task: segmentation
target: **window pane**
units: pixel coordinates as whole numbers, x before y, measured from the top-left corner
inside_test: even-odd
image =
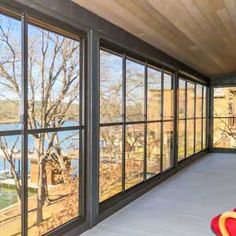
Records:
[[[232,131],[235,130],[236,124],[236,123],[233,118],[222,118],[216,119],[215,117],[214,122],[214,147],[223,148],[236,148],[236,142],[235,133]]]
[[[42,133],[29,136],[28,140],[29,144],[29,152],[28,152],[30,176],[28,180],[28,190],[34,192],[32,196],[28,198],[28,229],[29,235],[42,235],[76,217],[79,215],[79,131],[63,131],[65,132]]]
[[[161,73],[160,71],[149,68],[148,69],[148,91],[147,110],[147,114],[148,120],[156,120],[160,119],[161,109]]]
[[[189,118],[193,118],[194,116],[194,95],[195,97],[194,92],[195,94],[194,89],[194,84],[188,82],[187,85],[187,117]]]
[[[101,127],[100,130],[100,173],[99,178],[100,202],[109,198],[122,191],[122,126],[115,126],[113,127]]]
[[[122,118],[122,58],[113,54],[107,52],[100,49],[100,122],[102,123],[117,122],[121,122]]]
[[[201,151],[202,147],[201,148],[202,134],[202,119],[196,119],[196,132],[195,136],[196,134],[195,138],[196,142],[195,151],[197,152]]]
[[[126,145],[125,143],[126,148],[125,171],[126,171],[125,176],[125,188],[127,189],[143,181],[144,159],[144,125],[137,124],[135,125],[127,125],[126,128]]]
[[[20,183],[21,169],[21,136],[6,136],[4,137],[0,137],[0,150],[1,154],[0,161],[0,180],[1,184],[0,191],[0,229],[1,235],[20,235],[21,231],[21,187]]]
[[[185,158],[185,120],[179,120],[178,125],[178,159],[179,161]]]
[[[159,173],[160,171],[160,148],[161,136],[160,123],[149,123],[147,126],[147,178],[149,178]]]
[[[203,119],[203,148],[204,150],[207,146],[206,133],[206,119]]]
[[[14,19],[0,14],[0,23],[1,27],[0,34],[0,52],[1,50],[0,59],[0,101],[1,105],[0,114],[0,131],[9,130],[14,130],[20,128],[20,107],[19,105],[21,89],[21,25],[20,21]]]
[[[173,153],[173,122],[164,122],[163,125],[163,170],[165,170],[171,167],[172,163]]]
[[[126,116],[127,114],[126,120],[129,121],[136,121],[143,120],[144,118],[144,66],[130,60],[126,60]]]
[[[186,94],[186,81],[179,79],[179,96],[178,94],[179,98],[179,118],[185,118],[186,106],[185,104],[186,100],[185,98]]]
[[[203,117],[206,117],[206,110],[207,100],[206,95],[207,89],[204,85],[203,88],[203,101],[204,99],[203,104]]]
[[[80,83],[79,72],[80,74],[79,57],[80,53],[79,42],[37,27],[29,25],[29,40],[28,73],[29,77],[28,86],[29,106],[28,110],[29,118],[29,129],[55,127],[79,125],[79,88]]]
[[[187,121],[187,140],[186,138],[187,142],[187,157],[188,157],[194,154],[194,120],[192,119],[188,120]]]
[[[172,119],[173,117],[173,93],[172,80],[172,76],[168,74],[164,73],[164,80],[163,97],[164,101],[163,106],[163,119]]]
[[[200,117],[198,118],[202,117],[202,85],[197,84],[196,87],[196,117]]]
[[[236,87],[232,87],[228,88],[215,88],[214,91],[214,116],[217,117],[231,117],[236,116]]]

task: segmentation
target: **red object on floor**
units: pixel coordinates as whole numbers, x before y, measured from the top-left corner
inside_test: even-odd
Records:
[[[236,236],[236,220],[230,218],[226,220],[226,227],[230,236]],[[218,236],[222,236],[219,226],[219,219],[221,215],[219,215],[217,216],[212,219],[211,226],[212,231]],[[236,208],[232,211],[236,212]]]

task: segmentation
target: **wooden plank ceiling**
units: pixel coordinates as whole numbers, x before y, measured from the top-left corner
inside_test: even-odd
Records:
[[[73,0],[73,1],[138,37],[152,45],[158,48],[175,58],[178,59],[199,71],[213,78],[224,75],[236,73],[236,0]]]

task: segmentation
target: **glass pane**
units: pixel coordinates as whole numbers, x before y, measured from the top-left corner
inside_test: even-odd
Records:
[[[0,137],[0,150],[1,154],[0,161],[0,214],[0,234],[5,236],[12,235],[21,235],[21,187],[20,183],[21,169],[21,136],[6,136],[4,137]]]
[[[160,119],[161,109],[161,72],[157,70],[150,68],[148,68],[148,86],[147,84],[148,89],[147,96],[148,96],[147,103],[147,116],[148,120],[158,120]]]
[[[113,54],[107,52],[100,49],[100,123],[121,122],[122,120],[122,58]]]
[[[194,84],[188,82],[187,85],[187,117],[189,118],[193,118],[194,116],[194,95],[195,97],[194,93],[195,95],[194,88]]]
[[[41,235],[46,233],[78,216],[79,214],[79,131],[63,131],[65,132],[42,133],[30,135],[28,139],[29,147],[28,155],[29,161],[29,168],[28,191],[32,192],[32,196],[28,198],[28,235]]]
[[[147,178],[149,178],[159,173],[160,171],[160,152],[161,140],[161,136],[160,123],[149,123],[147,126]]]
[[[214,122],[214,147],[223,148],[236,148],[236,139],[234,129],[235,131],[236,126],[236,122],[235,118],[222,118],[216,119],[215,117]]]
[[[100,171],[99,178],[100,202],[105,200],[109,198],[122,191],[122,126],[113,126],[111,127],[101,127],[100,130]]]
[[[229,88],[215,88],[214,91],[214,116],[217,117],[236,117],[236,87],[231,87]]]
[[[203,117],[206,117],[206,108],[207,102],[206,95],[207,89],[204,85],[203,87]]]
[[[19,105],[21,89],[21,22],[12,18],[5,16],[0,14],[0,23],[1,27],[0,34],[0,89],[0,131],[20,129],[20,107]]]
[[[178,94],[179,100],[179,118],[185,118],[186,114],[185,115],[186,109],[186,104],[185,106],[186,98],[185,100],[186,92],[186,81],[179,79],[179,96]]]
[[[197,117],[201,118],[202,116],[202,85],[197,84],[196,87],[196,117]]]
[[[79,60],[80,50],[80,46],[79,42],[37,27],[29,25],[29,29],[28,64],[28,73],[29,77],[28,86],[29,108],[28,107],[29,129],[55,127],[79,125],[79,98],[80,80],[79,76],[80,72],[80,65]]]
[[[136,121],[143,120],[144,118],[144,66],[130,60],[126,60],[126,116],[127,114],[126,119],[128,121]]]
[[[187,142],[187,157],[188,157],[194,154],[194,120],[192,119],[188,120],[187,121],[187,140],[186,138]]]
[[[179,120],[178,125],[178,159],[179,161],[185,158],[185,120]]]
[[[163,125],[163,170],[165,170],[171,167],[172,166],[173,150],[173,122],[164,122]]]
[[[195,148],[195,152],[197,152],[201,151],[202,147],[201,148],[202,134],[202,119],[196,119],[196,132],[195,136],[196,134],[195,139],[196,140],[195,143],[196,141],[195,146],[196,144]]]
[[[144,159],[144,125],[137,124],[135,125],[127,125],[126,128],[126,147],[125,172],[126,170],[125,177],[125,188],[127,189],[143,181]]]
[[[173,93],[172,80],[172,76],[168,74],[164,73],[164,80],[163,97],[164,101],[163,106],[163,119],[172,119],[173,117],[173,104],[174,106],[173,99]]]
[[[204,150],[207,146],[206,133],[206,119],[203,119],[203,148]]]

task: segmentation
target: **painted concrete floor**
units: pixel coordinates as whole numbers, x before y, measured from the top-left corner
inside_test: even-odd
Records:
[[[177,236],[209,236],[213,235],[209,226],[212,217],[221,212],[227,211],[236,207],[236,154],[214,154],[212,153],[196,163],[185,169],[141,197],[105,220],[92,229],[81,235],[86,236]]]

